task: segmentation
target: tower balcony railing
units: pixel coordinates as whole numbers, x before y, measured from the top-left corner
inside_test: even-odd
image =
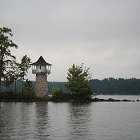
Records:
[[[49,69],[32,69],[32,73],[35,74],[41,73],[50,74],[51,73]]]

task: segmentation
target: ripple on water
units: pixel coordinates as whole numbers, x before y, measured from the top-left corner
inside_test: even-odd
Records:
[[[121,140],[119,139],[128,140],[132,139],[139,140],[140,138],[140,132],[139,134],[140,126],[140,102],[121,102],[115,103],[108,102],[92,103],[81,104],[69,103],[44,103],[40,102],[34,103],[8,103],[4,102],[0,104],[0,139],[5,140],[23,140],[27,139],[32,140],[36,140],[41,139],[46,140],[86,140],[84,139],[92,140]]]

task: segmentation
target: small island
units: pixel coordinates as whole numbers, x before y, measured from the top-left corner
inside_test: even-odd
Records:
[[[21,62],[17,62],[16,57],[11,53],[11,49],[13,48],[17,49],[18,47],[11,39],[12,35],[13,36],[11,28],[4,27],[0,29],[0,82],[0,101],[16,101],[14,102],[20,101],[27,102],[42,101],[49,102],[47,101],[58,102],[72,102],[70,101],[79,102],[122,102],[120,101],[126,102],[130,101],[132,102],[134,100],[126,100],[128,99],[119,100],[111,98],[107,99],[98,99],[93,95],[97,93],[91,89],[90,83],[91,77],[90,68],[86,68],[83,63],[79,66],[80,65],[72,64],[72,66],[68,69],[67,76],[67,82],[64,83],[64,85],[67,89],[67,93],[57,87],[53,87],[51,94],[53,96],[49,96],[48,91],[48,84],[47,77],[51,72],[51,66],[53,65],[45,61],[43,57],[41,55],[39,58],[36,62],[32,63],[30,57],[26,55],[22,56]],[[36,78],[36,83],[33,87],[33,83],[26,78],[28,70],[32,65],[32,73],[35,74]],[[8,89],[12,85],[14,85],[14,91]],[[17,87],[17,82],[22,84],[18,90]]]

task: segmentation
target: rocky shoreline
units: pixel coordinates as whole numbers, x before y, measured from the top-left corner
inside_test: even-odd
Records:
[[[94,102],[134,102],[138,101],[136,102],[140,101],[140,100],[136,99],[138,100],[134,100],[122,99],[123,100],[111,98],[106,99],[94,98],[91,100]]]
[[[14,98],[16,99],[12,98],[14,99],[6,98],[0,98],[0,102],[74,102],[72,101],[77,102],[140,102],[140,100],[138,99],[136,100],[122,99],[123,100],[111,98],[106,99],[96,98],[95,96],[95,98],[84,100],[75,100],[77,101],[70,99],[59,99],[45,98],[36,98],[30,99],[32,98],[28,99],[21,99],[17,98],[19,99]]]

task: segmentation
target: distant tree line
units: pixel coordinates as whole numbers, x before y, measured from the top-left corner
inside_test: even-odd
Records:
[[[136,95],[140,94],[140,79],[133,78],[129,79],[125,79],[121,78],[115,79],[111,77],[112,78],[106,78],[102,80],[95,79],[90,81],[90,85],[93,90],[98,94],[106,94],[104,95],[108,94],[112,95],[116,94],[123,95]]]
[[[140,93],[140,79],[133,78],[129,79],[125,79],[121,78],[115,79],[111,77],[112,78],[106,78],[102,80],[94,79],[90,80],[89,83],[90,81],[90,86],[92,90],[95,94],[112,95],[118,94],[119,95],[139,95]],[[65,86],[64,87],[65,82],[49,82],[49,92],[50,94],[52,90],[55,86],[56,87],[64,91],[64,92],[68,92],[68,91]]]
[[[121,78],[116,79],[111,77],[112,78],[106,78],[102,80],[94,79],[90,80],[90,86],[92,90],[95,94],[112,95],[117,95],[115,94],[122,95],[139,95],[140,93],[140,79],[133,78],[129,79],[125,79]],[[61,90],[66,93],[69,92],[67,88],[65,86],[65,82],[59,82],[51,81],[53,82],[48,82],[48,91],[51,95],[53,88],[57,88]],[[22,85],[21,86],[21,82],[17,82],[17,89],[20,89]],[[10,89],[14,91],[14,83],[13,83],[10,88]],[[35,81],[32,81],[32,84],[34,88],[35,86]],[[4,91],[4,86],[3,89]]]

